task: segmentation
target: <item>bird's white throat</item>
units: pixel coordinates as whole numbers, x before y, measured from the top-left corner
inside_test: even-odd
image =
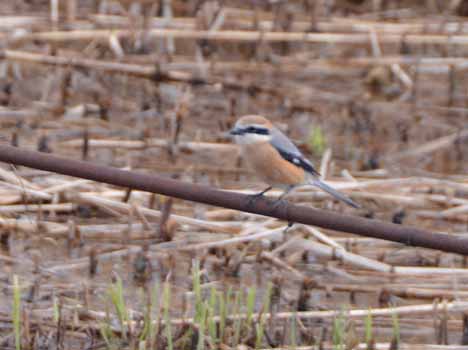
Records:
[[[235,138],[235,142],[238,144],[243,145],[247,145],[251,144],[269,142],[271,139],[271,135],[264,135],[249,133],[245,133],[247,134],[240,135],[236,135]]]

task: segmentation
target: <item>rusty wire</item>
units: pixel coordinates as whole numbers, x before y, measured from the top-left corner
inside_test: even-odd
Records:
[[[282,202],[278,205],[277,201],[262,197],[253,202],[250,196],[172,179],[114,168],[33,151],[26,150],[5,145],[0,145],[0,161],[71,176],[164,195],[182,199],[276,218],[290,222],[316,226],[328,229],[397,242],[407,245],[436,249],[447,252],[468,255],[468,239],[440,233],[435,233],[416,228],[336,213]]]

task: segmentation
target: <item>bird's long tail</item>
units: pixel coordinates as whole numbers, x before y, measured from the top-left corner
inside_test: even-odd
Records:
[[[362,207],[348,197],[334,189],[325,183],[318,179],[312,179],[312,184],[318,187],[331,195],[336,198],[353,207],[358,209]]]

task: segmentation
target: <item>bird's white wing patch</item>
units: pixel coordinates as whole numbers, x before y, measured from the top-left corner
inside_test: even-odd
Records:
[[[290,141],[288,137],[284,135],[281,131],[274,127],[270,131],[271,136],[270,143],[280,154],[284,159],[302,168],[309,173],[315,175],[320,175],[315,169],[310,161],[306,159],[296,146]]]

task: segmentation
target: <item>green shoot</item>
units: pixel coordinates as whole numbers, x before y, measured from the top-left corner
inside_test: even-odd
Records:
[[[220,342],[224,342],[227,313],[227,305],[225,304],[228,304],[230,299],[231,289],[229,289],[226,295],[226,298],[224,292],[222,292],[218,294],[219,314],[220,319],[219,324],[219,338]]]
[[[192,273],[193,292],[195,297],[195,322],[199,321],[200,314],[202,305],[202,294],[201,290],[200,271],[199,261],[195,260],[193,264]]]
[[[261,323],[257,323],[256,326],[256,334],[255,349],[260,349],[261,347],[264,334],[264,328],[262,324]]]
[[[267,289],[264,295],[262,305],[262,311],[263,309],[261,316],[256,325],[256,340],[255,344],[256,348],[260,348],[261,347],[264,334],[265,317],[264,314],[268,312],[270,308],[271,297],[273,285],[271,282],[268,282],[267,287]]]
[[[19,276],[15,275],[13,277],[13,315],[12,315],[14,331],[15,341],[15,350],[21,350],[21,326],[20,322],[21,308],[21,292],[18,277]]]
[[[321,156],[325,150],[326,146],[326,142],[324,133],[320,126],[315,126],[310,129],[308,141],[308,145],[310,150],[315,154],[319,156]]]
[[[114,306],[115,310],[121,326],[122,335],[125,340],[127,337],[126,327],[127,327],[129,317],[127,309],[125,303],[123,292],[123,287],[122,280],[117,276],[116,282],[112,284],[109,290],[109,296],[111,301]]]
[[[106,344],[107,349],[114,349],[117,342],[117,339],[115,339],[115,336],[110,325],[111,325],[111,319],[109,311],[109,306],[106,301],[105,306],[105,319],[100,325],[100,333]]]
[[[214,287],[212,287],[210,293],[210,300],[207,312],[207,321],[206,319],[209,334],[213,342],[217,342],[217,336],[216,323],[214,320],[215,313],[217,300],[217,295],[218,293]]]
[[[200,317],[198,325],[198,339],[197,350],[204,350],[205,338],[205,327],[206,321],[205,323],[208,307],[205,303],[200,303]]]
[[[234,322],[234,337],[232,345],[232,347],[237,347],[239,343],[241,330],[241,320],[240,318],[236,318]],[[235,315],[239,315],[240,313],[241,307],[243,300],[243,294],[242,290],[239,290],[236,294],[233,313]]]
[[[333,321],[333,331],[332,335],[333,347],[334,350],[343,350],[345,347],[345,343],[346,333],[345,335],[346,326],[344,317],[342,313],[340,313]]]
[[[292,349],[296,349],[297,345],[296,334],[296,312],[294,312],[294,314],[290,321],[290,348]]]
[[[148,338],[152,339],[151,337],[152,323],[152,307],[151,302],[149,302],[146,307],[145,314],[143,322],[143,328],[139,337],[140,342],[145,342]]]
[[[370,308],[369,311],[366,317],[365,322],[365,341],[368,347],[370,346],[373,340],[373,323],[372,316]]]
[[[394,312],[392,314],[392,320],[393,328],[392,326],[393,333],[393,337],[394,341],[398,344],[400,343],[400,328],[398,314]]]
[[[151,295],[151,304],[150,313],[153,314],[153,311],[156,315],[154,320],[155,326],[153,327],[151,322],[149,326],[150,332],[150,336],[151,344],[154,344],[154,342],[159,331],[160,309],[160,305],[159,286],[157,281],[156,281],[152,290]]]
[[[169,350],[173,350],[173,343],[171,326],[169,313],[171,297],[171,292],[170,283],[166,281],[164,284],[163,291],[163,310],[165,325],[167,344],[167,349]]]
[[[248,291],[247,298],[247,307],[246,328],[250,328],[254,311],[255,305],[256,289],[255,287],[251,287]]]
[[[100,332],[101,336],[106,344],[107,349],[111,349],[113,348],[111,340],[112,336],[112,331],[108,322],[102,322],[100,325]]]
[[[58,323],[59,321],[59,316],[60,318],[59,311],[59,306],[57,301],[57,297],[55,295],[53,298],[53,319],[55,323]]]

